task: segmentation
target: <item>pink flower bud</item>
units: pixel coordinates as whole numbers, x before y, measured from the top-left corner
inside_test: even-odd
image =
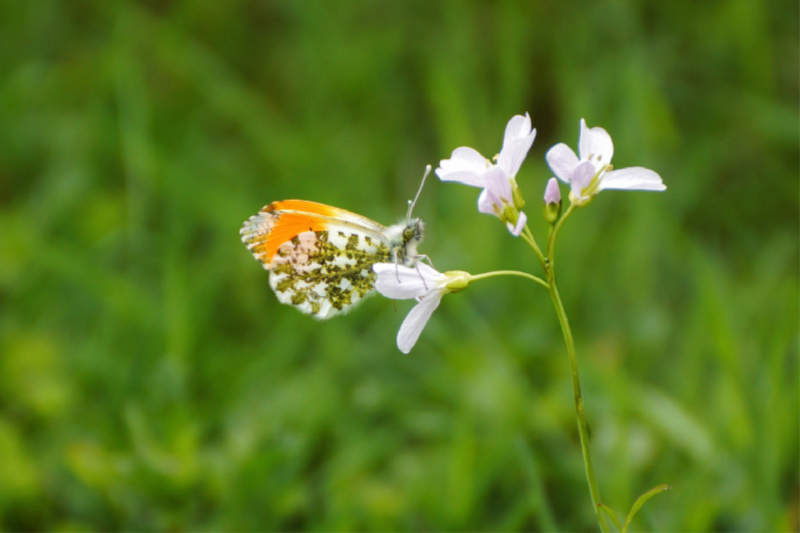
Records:
[[[548,181],[544,196],[544,207],[543,212],[545,220],[550,224],[554,224],[558,219],[560,215],[562,205],[560,191],[557,180],[554,176]]]
[[[545,204],[557,204],[561,202],[561,197],[557,179],[553,177],[549,179],[547,184],[544,196],[544,200]]]

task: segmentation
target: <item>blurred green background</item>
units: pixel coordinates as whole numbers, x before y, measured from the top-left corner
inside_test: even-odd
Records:
[[[517,179],[529,202],[531,226],[540,241],[546,235],[539,202],[549,176],[543,154],[557,141],[576,146],[580,118],[607,129],[616,143],[615,166],[644,166],[658,171],[669,188],[665,193],[605,192],[566,223],[559,242],[560,288],[575,333],[602,501],[621,513],[645,490],[663,482],[675,488],[646,504],[633,527],[661,531],[797,531],[800,392],[798,385],[798,158],[798,2],[725,0],[704,2],[602,1],[388,2],[41,0],[0,3],[0,528],[7,530],[564,530],[596,530],[580,453],[565,346],[547,292],[524,280],[495,277],[445,299],[409,356],[397,351],[394,336],[411,303],[372,298],[349,315],[321,323],[277,303],[264,272],[238,240],[240,223],[272,200],[299,198],[329,203],[389,224],[402,217],[425,168],[467,144],[490,156],[499,151],[507,119],[528,110],[539,135]],[[476,213],[477,190],[431,179],[416,208],[430,229],[422,249],[440,270],[537,269],[533,255],[492,217]]]

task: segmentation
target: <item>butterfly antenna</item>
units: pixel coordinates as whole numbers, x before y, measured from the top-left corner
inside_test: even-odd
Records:
[[[432,169],[431,165],[427,165],[425,171],[424,175],[417,193],[413,201],[409,200],[408,203],[408,210],[406,220],[406,226],[409,223],[413,208],[420,195],[425,182],[427,177]]]

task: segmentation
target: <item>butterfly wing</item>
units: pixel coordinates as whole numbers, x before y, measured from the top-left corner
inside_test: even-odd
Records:
[[[312,202],[290,200],[271,204],[245,222],[240,232],[243,241],[254,255],[270,273],[270,284],[281,302],[295,306],[303,312],[324,319],[348,310],[373,291],[376,276],[371,267],[374,263],[390,261],[391,254],[384,227],[376,222],[347,211]]]
[[[370,219],[345,210],[314,202],[299,200],[288,200],[271,203],[243,224],[240,233],[242,240],[258,260],[268,269],[275,254],[281,245],[303,232],[326,230],[330,225],[364,233],[379,241],[386,241],[385,227]]]

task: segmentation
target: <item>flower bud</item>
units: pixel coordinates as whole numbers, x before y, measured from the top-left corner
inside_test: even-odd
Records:
[[[562,202],[558,183],[556,177],[551,177],[547,184],[544,196],[544,209],[543,213],[546,221],[551,224],[555,223],[558,219],[561,213]]]

